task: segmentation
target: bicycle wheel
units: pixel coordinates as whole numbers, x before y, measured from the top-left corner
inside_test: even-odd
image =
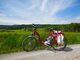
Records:
[[[23,40],[22,45],[24,51],[32,51],[36,46],[36,42],[37,42],[36,38],[32,36],[33,37],[28,37]]]
[[[52,44],[54,45],[52,46],[54,50],[60,50],[60,51],[65,49],[67,45],[66,37],[65,39],[64,37],[63,43],[60,45],[56,44]]]

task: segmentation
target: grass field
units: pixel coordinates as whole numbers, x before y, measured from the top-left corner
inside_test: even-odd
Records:
[[[9,53],[14,52],[23,51],[22,47],[22,43],[23,39],[31,34],[31,30],[25,30],[27,31],[19,30],[15,30],[13,31],[9,32],[11,31],[8,32],[4,31],[5,32],[0,32],[0,54],[5,53]],[[65,32],[65,35],[67,39],[67,43],[70,44],[80,44],[80,32]],[[47,36],[48,32],[46,29],[38,29],[39,34],[40,34],[42,39],[45,40]],[[41,47],[41,45],[38,46]]]

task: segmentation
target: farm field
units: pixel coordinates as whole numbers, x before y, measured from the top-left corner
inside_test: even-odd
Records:
[[[31,34],[31,30],[25,30],[27,31],[21,30],[14,30],[12,31],[0,31],[0,54],[6,53],[10,53],[15,52],[23,51],[22,47],[22,43],[23,39]],[[68,45],[73,44],[80,44],[80,32],[64,32],[66,37],[67,43]],[[38,31],[42,39],[42,40],[46,40],[47,34],[48,34],[48,30],[44,29],[40,29],[42,28],[38,29]],[[38,47],[40,47],[37,49],[44,49],[44,46],[43,48],[40,44]]]

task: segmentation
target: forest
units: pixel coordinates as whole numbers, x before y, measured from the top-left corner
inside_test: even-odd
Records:
[[[61,30],[67,32],[80,32],[80,23],[72,23],[70,24],[61,24],[59,25],[55,24],[57,25],[53,24],[32,24],[24,25],[26,24],[18,25],[0,25],[0,31],[15,30],[23,29],[26,30],[32,28],[35,26],[36,27],[39,28],[43,28],[48,29],[53,28],[55,30]],[[33,25],[34,25],[34,26],[33,26]]]

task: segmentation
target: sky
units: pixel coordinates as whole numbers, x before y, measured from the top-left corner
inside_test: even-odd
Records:
[[[21,24],[63,24],[76,23],[80,23],[80,0],[0,0],[0,25],[6,25]]]

